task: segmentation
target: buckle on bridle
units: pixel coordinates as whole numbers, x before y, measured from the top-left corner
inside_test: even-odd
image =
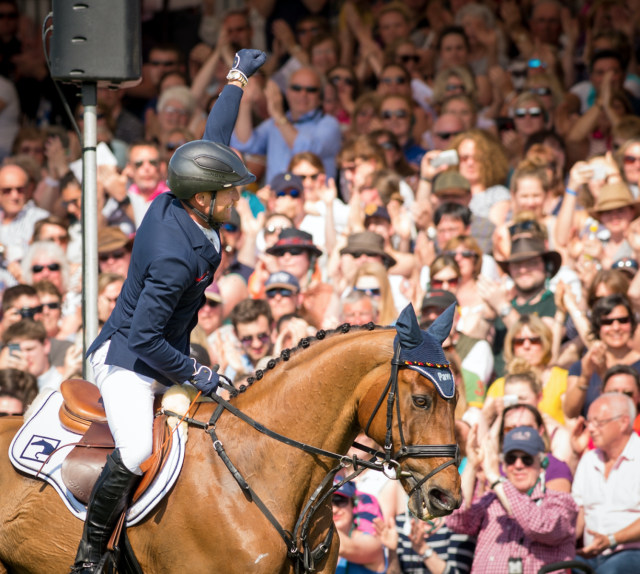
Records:
[[[391,480],[399,480],[402,474],[400,463],[394,460],[390,460],[389,462],[384,462],[382,465],[382,471],[385,477],[389,478]]]

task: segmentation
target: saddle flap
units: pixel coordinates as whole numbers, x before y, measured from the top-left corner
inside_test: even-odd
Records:
[[[61,384],[60,390],[64,400],[64,405],[68,413],[76,417],[90,421],[106,422],[106,415],[102,398],[98,389],[95,385],[84,380],[78,379],[70,379]]]
[[[109,427],[106,423],[93,422],[89,427],[77,445],[81,447],[110,449],[109,452],[115,448],[114,440]]]
[[[168,455],[171,451],[172,437],[171,431],[166,422],[168,416],[162,415],[154,418],[153,437],[153,455],[140,466],[144,474],[133,495],[132,502],[136,502],[141,497],[163,467]],[[168,439],[165,445],[165,438],[169,438]]]

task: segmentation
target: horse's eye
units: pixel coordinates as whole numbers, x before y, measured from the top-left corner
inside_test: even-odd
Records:
[[[423,396],[412,396],[412,400],[414,405],[418,408],[423,409],[428,409],[431,405],[431,400],[429,397]]]

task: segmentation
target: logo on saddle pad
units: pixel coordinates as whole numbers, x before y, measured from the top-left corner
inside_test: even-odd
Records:
[[[35,435],[34,434],[20,456],[20,458],[40,462],[45,462],[50,455],[57,449],[61,440]]]

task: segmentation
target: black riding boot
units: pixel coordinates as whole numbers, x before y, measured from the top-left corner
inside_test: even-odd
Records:
[[[79,574],[94,574],[98,564],[107,550],[107,545],[121,515],[129,501],[140,476],[129,471],[123,464],[117,448],[107,458],[107,463],[101,473],[91,493],[83,533],[72,572]]]

